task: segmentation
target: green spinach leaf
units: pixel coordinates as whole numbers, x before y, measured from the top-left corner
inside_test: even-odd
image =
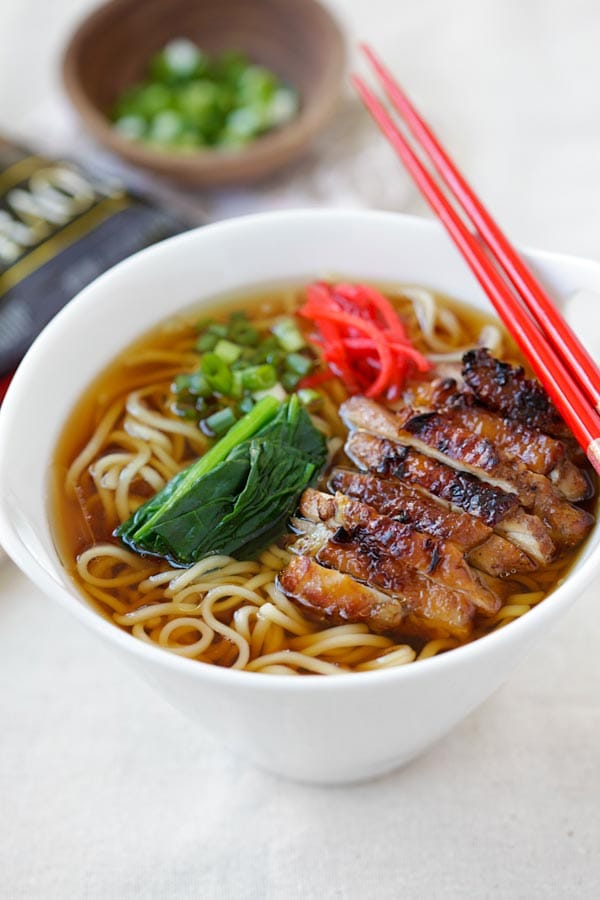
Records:
[[[187,566],[210,554],[234,555],[241,559],[254,557],[284,530],[286,521],[294,511],[301,493],[317,475],[326,458],[326,441],[296,398],[292,397],[264,422],[265,416],[254,417],[260,424],[251,436],[252,429],[246,420],[256,412],[257,406],[235,426],[244,438],[234,445],[230,432],[196,463],[170,481],[163,490],[145,504],[116,532],[126,544],[136,551],[165,557],[175,564]],[[201,471],[199,465],[211,453],[216,464]],[[227,442],[225,456],[219,446]]]

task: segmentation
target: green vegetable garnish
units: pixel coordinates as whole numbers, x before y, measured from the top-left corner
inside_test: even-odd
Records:
[[[258,330],[249,323],[245,315],[240,316],[233,313],[228,330],[228,338],[235,343],[247,347],[255,347],[259,340],[259,335]]]
[[[209,352],[202,357],[201,364],[201,372],[212,389],[221,394],[227,395],[231,389],[233,380],[231,371],[228,365],[214,352]]]
[[[281,533],[302,492],[315,478],[326,459],[326,442],[294,395],[284,405],[269,396],[261,400],[240,420],[203,457],[175,477],[154,497],[141,506],[115,533],[135,551],[164,557],[176,565],[188,566],[210,554],[235,554],[238,559],[253,558]]]
[[[285,362],[286,369],[290,372],[300,377],[302,377],[308,374],[314,365],[313,360],[299,353],[290,353]]]
[[[202,75],[208,67],[208,60],[195,44],[191,41],[181,38],[169,42],[164,49],[154,56],[150,64],[151,75],[155,80],[169,84],[177,84]]]
[[[266,132],[291,120],[298,113],[299,103],[297,92],[264,66],[253,64],[243,53],[227,52],[218,57],[209,58],[190,40],[178,39],[170,42],[150,59],[146,80],[127,89],[118,99],[112,111],[114,125],[126,138],[147,142],[155,147],[184,152],[208,146],[230,151],[244,146]]]
[[[241,373],[243,387],[252,393],[272,388],[276,384],[277,378],[277,374],[275,368],[271,365],[266,364],[247,368]]]
[[[226,338],[228,334],[228,327],[224,323],[214,322],[208,327],[207,331],[211,334],[216,336],[219,338]]]
[[[266,327],[259,329],[252,324],[243,309],[231,313],[226,321],[220,321],[212,317],[199,320],[196,324],[197,338],[194,346],[199,355],[197,371],[176,377],[172,385],[173,401],[170,409],[181,418],[194,419],[210,436],[221,433],[207,425],[207,419],[225,408],[230,408],[237,417],[251,407],[251,402],[244,408],[240,404],[249,397],[251,401],[269,391],[282,402],[289,393],[295,392],[305,376],[312,372],[317,360],[294,319],[288,316],[278,319],[270,332]],[[303,346],[297,350],[287,350],[283,346],[294,347]]]
[[[287,371],[282,374],[281,379],[281,384],[284,389],[288,392],[293,392],[297,387],[301,379],[299,375]]]
[[[211,392],[210,386],[207,380],[200,372],[197,372],[187,376],[187,389],[192,394],[205,398],[209,396]]]
[[[226,339],[220,339],[214,348],[215,354],[221,358],[226,364],[230,365],[238,359],[242,351],[242,348],[236,344]]]
[[[283,349],[288,352],[295,352],[303,348],[306,344],[305,340],[293,318],[289,317],[284,317],[277,322],[272,328],[273,334],[275,335]]]
[[[236,416],[230,407],[225,407],[205,419],[203,423],[207,431],[217,436],[220,436],[226,433],[236,421]]]
[[[297,391],[297,396],[300,401],[305,407],[316,408],[322,404],[323,397],[320,393],[313,389],[309,388],[305,388]]]
[[[148,135],[149,140],[163,144],[173,142],[183,134],[185,126],[184,120],[179,113],[174,110],[169,109],[165,109],[155,114],[150,125]]]

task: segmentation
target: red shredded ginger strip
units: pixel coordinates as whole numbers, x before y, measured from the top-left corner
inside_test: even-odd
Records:
[[[312,321],[319,329],[314,341],[321,346],[330,372],[319,373],[321,381],[336,375],[341,378],[350,393],[363,393],[370,398],[384,396],[391,401],[397,399],[408,375],[413,370],[424,372],[432,365],[409,341],[403,323],[389,300],[374,288],[365,285],[341,283],[334,285],[318,282],[307,287],[307,301],[299,311],[300,315]]]

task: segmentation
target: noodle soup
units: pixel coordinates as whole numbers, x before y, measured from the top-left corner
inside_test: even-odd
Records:
[[[245,346],[229,339],[232,317],[243,311],[245,334],[256,333],[256,353],[283,320],[289,322],[306,300],[304,286],[237,299],[201,314],[214,331],[198,330],[198,316],[191,314],[171,319],[125,350],[86,391],[66,425],[53,462],[53,511],[55,540],[64,565],[82,591],[103,615],[138,638],[184,657],[222,666],[267,673],[330,674],[402,665],[446,651],[504,625],[527,612],[550,592],[568,570],[579,542],[546,553],[543,563],[501,573],[476,567],[475,578],[484,593],[497,591],[501,601],[494,610],[468,609],[469,629],[461,622],[416,628],[413,613],[389,630],[377,624],[377,619],[353,621],[345,606],[329,619],[298,601],[293,591],[282,590],[281,574],[294,558],[298,526],[293,515],[272,543],[253,556],[212,553],[186,566],[152,553],[136,553],[114,533],[177,476],[217,444],[219,429],[243,418],[245,393],[215,411],[207,399],[189,389],[200,358],[224,342],[221,352],[232,355]],[[388,294],[412,344],[436,368],[430,373],[409,372],[407,387],[411,401],[418,400],[421,382],[428,390],[434,374],[446,381],[459,372],[462,355],[473,347],[487,347],[496,358],[516,364],[521,361],[513,343],[494,321],[474,310],[420,288],[406,287]],[[284,398],[304,392],[312,423],[327,439],[327,462],[311,481],[311,489],[325,494],[333,472],[350,469],[354,461],[344,454],[349,429],[339,412],[349,395],[347,381],[338,374],[304,389],[303,384],[323,371],[323,346],[314,342],[314,328],[307,319],[294,319],[303,339],[301,350],[286,350],[283,361],[252,364],[252,371],[270,366],[278,372],[276,385],[252,392],[251,407],[261,394]],[[486,541],[506,544],[508,531],[485,522]],[[356,582],[387,596],[382,580],[356,578]],[[439,497],[433,499],[445,513],[459,515],[455,503]],[[385,399],[388,409],[396,409],[407,401],[405,395]],[[327,540],[346,541],[347,529],[341,528]],[[455,596],[454,585],[442,584],[444,596]],[[577,467],[581,462],[575,449],[568,447]],[[490,477],[486,490],[500,490]],[[417,485],[415,497],[422,498],[423,488]],[[521,545],[515,552],[529,560]]]

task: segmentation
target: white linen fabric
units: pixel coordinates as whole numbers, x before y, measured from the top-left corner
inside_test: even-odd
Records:
[[[429,753],[392,775],[362,785],[328,788],[292,784],[260,772],[211,741],[161,699],[91,633],[29,586],[11,565],[0,570],[1,691],[0,696],[0,899],[5,900],[258,900],[359,900],[409,897],[526,900],[537,898],[596,898],[599,875],[600,720],[597,648],[600,642],[597,590],[591,589],[559,627],[539,645],[499,692]]]
[[[413,898],[523,900],[534,898],[597,898],[600,881],[600,622],[597,584],[593,584],[564,621],[538,645],[502,689],[435,748],[403,770],[370,783],[342,788],[316,788],[282,781],[256,770],[213,742],[170,707],[78,622],[45,598],[8,562],[0,568],[0,900],[347,900]],[[506,0],[423,0],[411,5],[389,0],[338,0],[333,5],[345,22],[350,38],[367,37],[385,55],[515,240],[600,258],[600,122],[598,101],[600,10],[595,0]],[[424,207],[391,153],[349,94],[334,123],[303,162],[254,189],[185,195],[163,186],[158,192],[202,220],[259,209],[321,204],[358,205],[424,212]],[[0,6],[0,130],[25,136],[33,144],[124,172],[82,136],[57,88],[56,61],[67,34],[92,0],[5,0]]]

